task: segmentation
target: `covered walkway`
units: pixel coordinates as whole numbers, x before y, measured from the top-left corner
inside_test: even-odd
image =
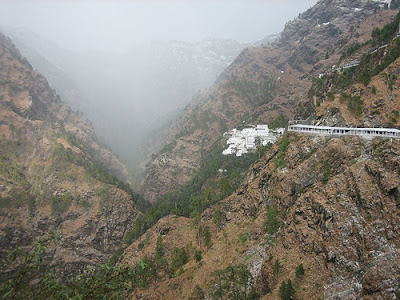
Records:
[[[288,125],[288,132],[296,132],[310,134],[324,135],[329,136],[329,135],[342,136],[351,136],[372,137],[395,138],[400,139],[400,130],[396,129],[388,128],[356,128],[338,127],[316,126],[308,125],[297,124],[293,125]]]

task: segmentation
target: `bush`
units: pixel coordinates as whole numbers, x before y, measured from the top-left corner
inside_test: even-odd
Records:
[[[281,285],[279,290],[280,294],[282,300],[290,300],[294,299],[294,291],[291,280],[289,279],[286,284],[284,280]]]
[[[72,195],[69,193],[65,193],[65,194],[59,197],[60,196],[52,196],[50,199],[50,205],[53,213],[60,213],[60,214],[68,210],[68,209],[72,202]]]
[[[213,222],[219,227],[221,227],[223,219],[223,215],[221,211],[220,210],[216,210],[213,214]]]
[[[206,227],[203,233],[203,238],[204,244],[208,249],[211,244],[211,234],[208,227]]]
[[[277,155],[277,157],[274,162],[275,166],[275,169],[286,166],[285,165],[285,160],[286,152],[288,148],[290,142],[288,133],[285,133],[279,142],[279,151]]]
[[[332,92],[328,92],[327,95],[327,99],[330,101],[334,101],[335,97],[333,93]]]
[[[202,259],[202,251],[200,250],[196,250],[194,254],[194,258],[196,262],[200,262]]]
[[[279,215],[279,214],[278,210],[272,207],[267,209],[265,225],[265,229],[266,233],[270,234],[274,234],[279,230],[280,224],[278,219]]]
[[[277,118],[273,120],[268,124],[269,128],[273,130],[277,128],[285,128],[288,124],[289,119],[284,115],[280,114]]]
[[[157,259],[160,258],[164,256],[165,252],[163,244],[163,240],[161,236],[160,235],[157,239],[156,243],[155,254],[154,256],[156,260]]]
[[[297,278],[299,278],[303,276],[304,274],[304,269],[303,264],[300,264],[300,265],[296,267],[295,273]]]
[[[359,76],[358,80],[366,86],[370,83],[371,79],[371,73],[367,71],[363,71],[365,72],[362,72]]]
[[[279,274],[282,267],[280,262],[279,259],[276,259],[272,269],[273,270],[273,274],[274,278],[278,278],[277,277]]]
[[[185,248],[174,248],[171,258],[171,273],[173,274],[180,268],[188,262],[188,258],[187,253]]]
[[[246,242],[248,237],[247,234],[248,233],[240,233],[238,237],[239,240],[242,244]]]
[[[321,180],[323,184],[327,184],[331,174],[331,166],[329,162],[327,160],[322,167],[322,171],[323,177],[322,175],[322,180]]]
[[[349,46],[346,50],[346,51],[342,57],[346,57],[350,56],[355,53],[358,49],[360,49],[362,45],[359,43],[357,42]]]
[[[209,298],[214,299],[224,299],[241,300],[260,299],[255,290],[252,286],[253,280],[251,273],[245,265],[240,265],[238,266],[229,266],[223,270],[218,270],[213,273],[213,279],[210,284],[208,291]]]
[[[352,96],[347,94],[343,92],[340,97],[340,102],[342,103],[347,102],[347,107],[350,112],[356,115],[361,115],[363,110],[363,103],[360,97],[358,96]]]

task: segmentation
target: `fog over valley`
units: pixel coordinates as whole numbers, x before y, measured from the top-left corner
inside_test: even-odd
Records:
[[[2,1],[0,26],[12,39],[32,64],[47,77],[51,85],[72,108],[83,113],[92,122],[98,136],[137,174],[139,164],[146,161],[150,152],[156,153],[161,146],[155,143],[152,149],[143,149],[144,139],[152,132],[157,131],[184,108],[200,91],[210,87],[220,73],[233,61],[243,48],[273,40],[287,22],[316,1],[219,1],[161,1],[119,1],[115,2],[97,1]]]
[[[283,28],[285,23],[316,1],[220,1],[166,1],[119,1],[115,2],[97,1],[48,1],[3,1],[0,14],[2,27],[33,65],[47,77],[51,85],[73,109],[84,113],[94,126],[98,136],[133,169],[143,160],[142,142],[149,133],[158,129],[177,114],[196,94],[210,86],[221,72],[230,64],[243,49],[271,34],[271,42]],[[156,147],[150,151],[160,150]]]

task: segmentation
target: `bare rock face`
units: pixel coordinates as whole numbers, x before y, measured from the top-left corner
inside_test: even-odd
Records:
[[[176,139],[171,139],[171,134],[166,134],[170,143],[165,154],[156,156],[147,166],[145,177],[141,187],[146,199],[153,201],[162,195],[172,191],[182,184],[190,180],[198,168],[201,157],[207,152],[215,141],[227,130],[244,123],[267,123],[282,114],[290,118],[300,113],[296,110],[299,105],[308,103],[308,92],[312,84],[312,78],[317,77],[328,66],[336,63],[351,40],[364,38],[365,33],[356,31],[360,24],[371,16],[382,11],[383,4],[378,1],[320,1],[315,6],[299,16],[296,20],[289,22],[278,40],[266,46],[246,48],[219,77],[214,85],[185,109],[184,113],[171,127],[170,131],[174,133]],[[342,116],[334,114],[326,123],[333,124],[343,124]],[[389,22],[393,12],[387,9],[382,18]],[[372,22],[381,27],[378,19]],[[160,164],[167,157],[168,164]]]
[[[49,86],[45,78],[31,67],[8,38],[0,34],[0,203],[0,257],[4,256],[11,247],[27,247],[37,238],[54,236],[56,240],[48,249],[51,262],[65,275],[82,271],[85,266],[107,261],[121,245],[126,232],[132,228],[138,213],[135,203],[127,186],[98,166],[108,166],[124,177],[125,168],[109,150],[101,146],[97,140],[92,127],[69,109]]]

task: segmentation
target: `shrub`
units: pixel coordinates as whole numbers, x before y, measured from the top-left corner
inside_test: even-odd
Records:
[[[363,71],[365,72],[362,72],[359,76],[358,80],[366,86],[370,83],[371,79],[371,73],[367,71]]]
[[[363,110],[363,103],[359,96],[354,96],[349,99],[348,106],[349,111],[356,115],[361,115]]]
[[[194,258],[196,262],[200,262],[202,259],[202,254],[201,250],[196,250],[194,254]]]
[[[203,233],[203,238],[204,244],[208,249],[211,244],[211,235],[210,231],[208,227],[206,227]]]
[[[332,92],[328,92],[327,95],[327,99],[330,101],[334,101],[335,97],[333,93]]]
[[[247,234],[248,233],[240,233],[238,237],[239,240],[242,244],[246,242],[248,237]]]
[[[322,169],[323,176],[322,177],[322,182],[323,184],[327,184],[328,181],[330,177],[331,173],[331,166],[329,162],[327,161],[326,161],[323,166]]]
[[[288,133],[285,133],[279,142],[279,151],[277,155],[277,157],[274,162],[275,165],[275,169],[286,166],[285,165],[285,160],[286,152],[288,148],[290,142]]]
[[[223,218],[223,215],[221,211],[220,210],[216,210],[213,214],[213,222],[219,227],[221,227]]]
[[[282,267],[280,262],[279,259],[276,259],[272,269],[273,269],[273,276],[276,278],[279,274]]]
[[[278,219],[279,215],[279,214],[278,210],[272,207],[267,209],[265,225],[265,229],[266,233],[270,234],[274,234],[279,230],[280,224]]]
[[[65,193],[65,194],[59,197],[60,196],[52,196],[50,199],[50,205],[53,213],[60,213],[60,214],[64,212],[68,209],[72,202],[72,195],[69,193]]]
[[[283,128],[287,126],[289,120],[286,116],[281,114],[277,118],[273,120],[268,124],[269,128],[273,130],[277,128]]]
[[[282,300],[290,300],[294,299],[294,291],[291,280],[289,279],[286,284],[284,280],[281,285],[279,290],[280,294]]]
[[[252,286],[253,282],[253,278],[248,268],[244,265],[232,266],[232,265],[223,270],[218,270],[213,273],[213,279],[211,282],[207,293],[210,299],[226,299],[241,300],[260,299],[255,290]]]
[[[172,274],[188,262],[188,258],[187,253],[185,248],[174,248],[171,258],[171,272]]]
[[[156,243],[155,254],[155,259],[158,259],[164,256],[165,252],[163,244],[163,240],[161,236],[160,235],[157,239]]]
[[[295,273],[297,278],[299,278],[303,276],[304,274],[304,269],[303,264],[300,264],[300,265],[296,267]]]

